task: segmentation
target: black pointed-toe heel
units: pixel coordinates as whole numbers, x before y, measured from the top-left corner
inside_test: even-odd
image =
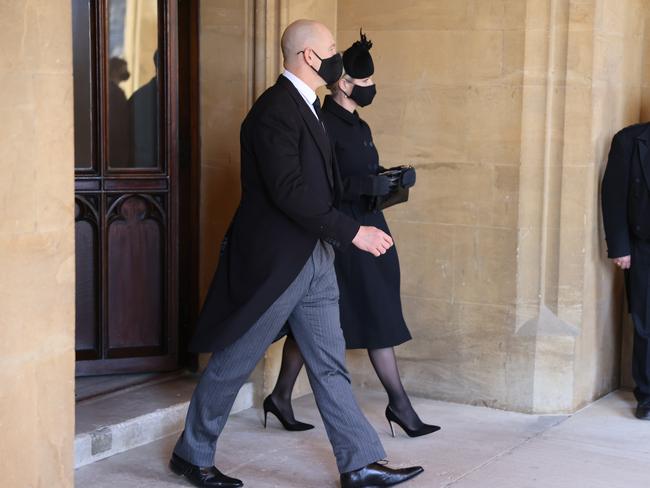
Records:
[[[267,419],[268,413],[272,413],[280,422],[287,431],[306,431],[314,428],[314,425],[296,421],[290,421],[285,418],[273,401],[270,395],[263,401],[264,419],[264,427],[267,428]]]
[[[430,434],[441,430],[441,427],[434,425],[429,424],[425,424],[421,427],[413,430],[407,427],[401,419],[400,420],[388,405],[386,408],[385,415],[390,427],[392,436],[395,437],[394,429],[392,423],[397,423],[404,431],[410,438],[418,437]]]

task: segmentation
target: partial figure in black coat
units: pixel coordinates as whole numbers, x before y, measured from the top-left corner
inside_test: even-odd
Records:
[[[412,438],[440,430],[437,426],[424,424],[414,410],[401,382],[393,347],[410,340],[411,336],[403,318],[400,291],[400,269],[396,250],[393,246],[381,258],[351,249],[347,252],[337,252],[335,264],[339,286],[341,324],[348,349],[367,349],[373,366],[389,397],[386,416],[389,421],[399,423]],[[370,197],[389,194],[389,178],[380,174],[382,170],[369,126],[359,116],[355,108],[370,105],[376,92],[372,76],[374,68],[369,50],[372,45],[362,33],[361,40],[354,43],[343,55],[345,74],[338,82],[327,86],[333,94],[326,97],[323,109],[323,119],[333,145],[344,188],[340,210],[361,224],[375,227],[391,234],[382,212],[369,210]],[[300,351],[290,335],[284,345],[282,368],[275,389],[266,401],[280,411],[287,425],[296,424],[291,406],[291,393],[302,365]]]
[[[636,414],[639,419],[650,420],[650,220],[650,123],[632,125],[620,131],[613,139],[607,165],[602,184],[602,208],[609,258],[613,259],[616,265],[625,271],[625,280],[629,308],[634,325],[633,374],[636,385],[635,394],[638,404]]]

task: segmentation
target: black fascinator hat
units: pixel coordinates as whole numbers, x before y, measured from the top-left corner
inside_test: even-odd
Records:
[[[353,43],[353,45],[343,52],[343,62],[346,74],[351,77],[357,79],[369,78],[374,72],[374,66],[372,58],[369,51],[372,47],[372,42],[368,40],[365,34],[360,30],[360,40]]]

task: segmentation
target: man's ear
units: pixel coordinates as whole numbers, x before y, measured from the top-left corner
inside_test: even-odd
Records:
[[[307,47],[303,49],[303,53],[302,53],[304,61],[309,65],[311,65],[313,61],[314,56],[313,53],[313,49]]]

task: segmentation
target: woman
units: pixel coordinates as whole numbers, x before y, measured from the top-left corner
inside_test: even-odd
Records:
[[[386,415],[394,437],[392,421],[401,426],[409,436],[414,437],[428,434],[440,430],[437,426],[424,424],[414,410],[401,382],[393,347],[412,339],[403,318],[400,296],[400,270],[396,251],[394,246],[379,258],[355,249],[337,253],[335,263],[340,291],[341,323],[348,349],[367,349],[372,364],[389,397]],[[369,198],[387,194],[390,190],[390,179],[378,174],[382,169],[369,127],[359,116],[355,108],[370,105],[376,92],[372,77],[374,66],[369,50],[373,44],[361,33],[361,40],[354,43],[343,55],[345,74],[339,81],[327,88],[333,93],[326,97],[322,111],[322,118],[334,147],[345,190],[341,210],[354,218],[362,225],[374,226],[390,234],[387,224],[382,213],[369,211]],[[273,392],[264,401],[265,426],[268,413],[273,413],[282,423],[287,430],[306,430],[314,427],[295,420],[291,405],[291,393],[303,362],[302,355],[290,334],[285,343],[280,374]]]

